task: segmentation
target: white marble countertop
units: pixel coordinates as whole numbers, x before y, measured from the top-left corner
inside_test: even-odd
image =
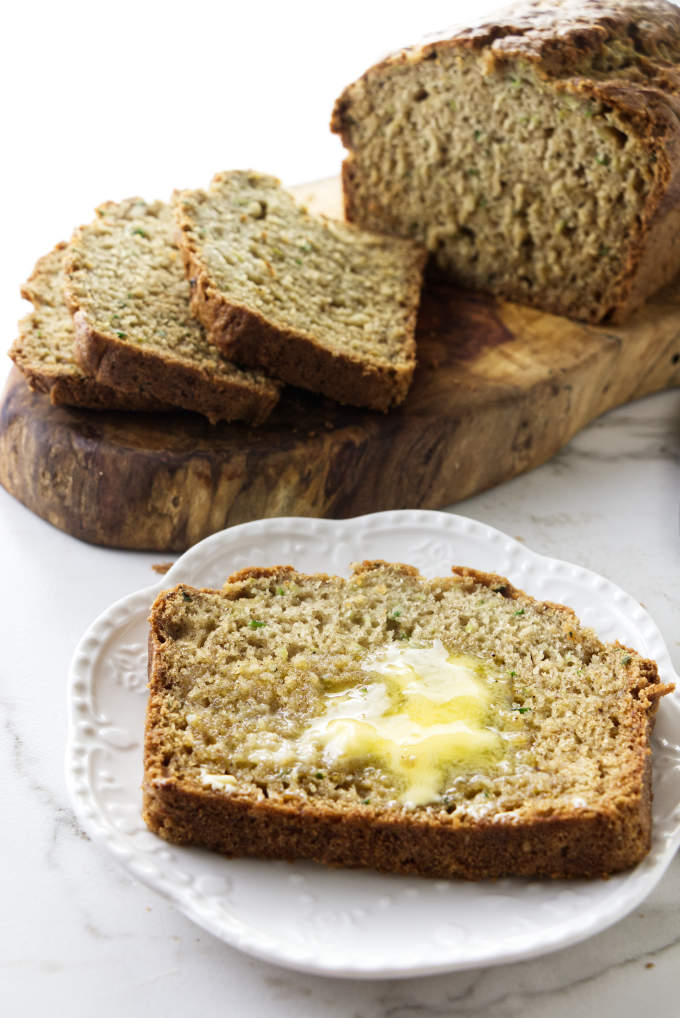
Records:
[[[79,829],[65,791],[63,761],[66,724],[65,677],[73,647],[89,621],[112,601],[155,580],[151,565],[165,556],[107,550],[83,544],[44,523],[0,490],[0,536],[4,577],[1,757],[3,770],[3,918],[0,949],[0,1006],[6,1014],[68,1013],[73,1018],[144,1017],[153,999],[153,1009],[167,1017],[221,1014],[226,1006],[235,1014],[386,1018],[483,1014],[492,1018],[557,1018],[595,1012],[633,1018],[653,1000],[655,1016],[677,1016],[677,973],[680,962],[680,860],[676,859],[649,900],[627,918],[591,940],[537,960],[464,973],[399,981],[336,981],[282,970],[242,955],[196,927],[153,892],[134,881]],[[644,603],[662,630],[677,669],[680,665],[680,391],[655,396],[613,412],[593,424],[546,466],[456,506],[455,510],[500,528],[546,554],[571,559],[607,576]]]

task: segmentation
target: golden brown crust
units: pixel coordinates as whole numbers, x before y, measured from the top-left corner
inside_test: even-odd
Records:
[[[223,420],[246,420],[254,424],[262,423],[269,415],[278,399],[278,391],[247,390],[242,383],[231,385],[229,381],[179,360],[168,359],[161,366],[157,356],[94,330],[83,313],[76,310],[74,317],[75,335],[74,350],[79,366],[98,382],[111,388],[137,393],[145,399],[154,396],[159,400],[203,414],[213,423]]]
[[[291,859],[306,858],[331,865],[368,867],[391,872],[476,879],[508,875],[560,877],[598,877],[635,865],[648,851],[651,833],[651,759],[649,740],[659,698],[673,688],[659,683],[655,664],[637,657],[627,681],[627,713],[623,721],[627,732],[628,778],[618,796],[590,808],[544,807],[519,817],[504,815],[477,817],[425,810],[406,813],[364,804],[351,805],[333,800],[281,802],[236,789],[228,794],[181,779],[167,767],[166,749],[159,734],[168,697],[173,695],[172,677],[166,673],[162,645],[171,635],[168,627],[174,593],[183,592],[190,600],[193,588],[184,585],[160,595],[151,611],[149,643],[149,696],[145,744],[144,817],[151,830],[172,842],[205,846],[228,855]],[[455,581],[474,586],[481,584],[507,597],[548,611],[555,606],[532,599],[500,575],[454,566]],[[290,565],[240,570],[228,582],[237,585],[259,579],[293,578],[297,575]],[[355,578],[387,565],[378,559],[354,566]],[[397,565],[393,568],[407,576],[420,576],[413,567]],[[566,626],[575,624],[571,609],[563,608]]]
[[[191,287],[191,310],[206,330],[208,337],[229,360],[251,367],[259,367],[280,380],[327,396],[343,403],[385,411],[403,402],[410,386],[415,368],[415,331],[423,271],[427,257],[426,250],[411,242],[397,241],[409,252],[410,264],[408,291],[401,294],[399,304],[403,312],[403,338],[400,363],[391,363],[364,355],[330,348],[312,335],[276,324],[255,308],[239,303],[218,288],[206,263],[196,237],[193,220],[182,202],[180,192],[175,208],[179,228],[178,241]]]
[[[489,69],[518,59],[529,62],[540,76],[553,82],[556,91],[602,103],[620,113],[654,165],[654,183],[619,274],[608,290],[606,304],[584,309],[577,317],[596,322],[606,318],[621,323],[656,290],[674,278],[680,268],[680,10],[674,4],[660,0],[624,0],[616,4],[602,0],[526,0],[497,14],[493,21],[486,21],[423,45],[395,53],[370,69],[338,97],[331,118],[331,129],[340,135],[350,154],[344,163],[342,173],[346,218],[357,223],[371,221],[358,194],[352,156],[352,107],[354,87],[378,78],[386,67],[435,59],[439,51],[451,49],[483,51]],[[606,58],[608,48],[629,47],[629,55],[608,70]],[[545,310],[562,313],[559,304],[540,303]]]
[[[174,778],[145,785],[144,817],[151,830],[173,843],[204,846],[230,856],[252,856],[283,859],[305,858],[333,866],[368,867],[381,871],[445,878],[455,877],[476,880],[505,876],[600,877],[635,865],[648,852],[651,818],[649,782],[646,777],[639,801],[611,810],[568,816],[537,817],[530,822],[456,822],[451,816],[445,822],[424,816],[404,818],[380,813],[369,806],[341,812],[326,805],[310,807],[248,801],[209,790],[182,787]]]
[[[282,580],[289,579],[300,575],[292,565],[278,565],[269,567],[246,567],[230,575],[226,581],[225,588],[240,584],[246,584],[250,581],[259,579]],[[366,560],[352,564],[352,574],[355,578],[387,566],[394,573],[410,577],[419,577],[421,573],[414,567],[401,563],[388,563],[384,560]],[[338,577],[323,573],[318,573],[313,575],[318,582],[325,582],[331,579],[338,579]],[[474,570],[467,570],[471,575]]]
[[[268,577],[274,579],[291,575],[296,572],[292,566],[286,565],[284,566],[262,567],[246,567],[230,575],[226,581],[226,585],[238,584],[253,579]]]
[[[38,369],[23,357],[20,341],[16,341],[10,349],[9,355],[21,372],[31,390],[47,394],[52,405],[63,405],[103,411],[148,412],[168,412],[175,408],[154,397],[115,389],[84,374],[52,372]]]
[[[160,201],[150,204],[137,197],[117,203],[107,202],[98,207],[95,221],[76,230],[64,253],[64,298],[74,320],[74,356],[82,370],[104,385],[205,415],[211,422],[241,420],[259,424],[267,417],[277,402],[281,386],[261,376],[252,376],[221,359],[190,312],[188,287],[173,238],[174,218],[169,207]]]
[[[415,366],[415,342],[413,338],[417,314],[417,297],[408,321],[410,364],[392,366],[370,362],[328,349],[315,342],[313,338],[277,327],[252,310],[228,302],[213,284],[185,233],[182,247],[187,273],[192,281],[191,308],[196,317],[203,323],[209,338],[228,359],[252,367],[260,367],[282,381],[325,395],[342,403],[385,411],[403,402],[410,386]]]

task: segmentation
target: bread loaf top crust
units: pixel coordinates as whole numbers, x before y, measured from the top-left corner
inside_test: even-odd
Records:
[[[459,30],[437,33],[427,39],[421,48],[426,55],[441,39],[458,40],[476,48],[489,47],[501,60],[505,54],[520,55],[540,61],[548,73],[555,75],[570,74],[577,68],[587,68],[598,76],[608,76],[612,71],[631,67],[640,61],[649,60],[661,66],[677,63],[680,53],[680,9],[668,0],[618,0],[614,3],[603,0],[525,0],[525,2],[506,6],[490,16]],[[600,58],[608,52],[610,60],[603,65]]]
[[[420,45],[399,51],[371,68],[338,97],[330,123],[352,154],[360,145],[355,107],[385,74],[438,60],[446,53],[476,54],[484,75],[511,73],[526,66],[537,81],[543,80],[587,116],[613,110],[619,129],[630,133],[649,167],[649,182],[639,188],[645,197],[635,225],[629,228],[630,242],[619,264],[612,261],[605,297],[584,307],[555,299],[536,301],[540,307],[597,322],[606,316],[622,322],[644,299],[680,271],[680,245],[676,240],[680,226],[680,9],[665,0],[625,0],[618,4],[587,0],[554,0],[550,3],[528,0],[469,27],[440,33]],[[372,222],[366,199],[353,176],[353,155],[345,163],[346,210],[349,217],[371,228]],[[505,296],[533,303],[531,292],[501,292]],[[606,231],[601,230],[602,251],[608,253]],[[557,220],[551,224],[557,230],[563,228]],[[573,258],[580,256],[578,244]]]
[[[417,62],[433,58],[442,46],[488,51],[490,65],[519,57],[538,65],[546,75],[557,78],[577,76],[600,82],[615,81],[661,88],[663,99],[680,91],[680,9],[668,0],[624,0],[610,4],[601,0],[524,0],[506,7],[468,27],[456,27],[429,35],[419,44],[396,51],[366,71],[359,81],[392,64]],[[341,131],[349,126],[343,122],[343,106],[355,84],[347,87],[338,100],[333,116],[332,129]],[[650,97],[641,96],[642,104]]]
[[[571,87],[576,94],[586,94],[618,107],[635,120],[650,151],[658,158],[656,214],[680,202],[680,8],[667,0],[622,0],[616,3],[587,0],[529,0],[524,3],[506,7],[493,19],[460,31],[447,39],[450,45],[487,51],[490,66],[516,58],[528,60],[550,78],[574,79]],[[443,40],[439,38],[402,54],[407,59],[429,59]]]

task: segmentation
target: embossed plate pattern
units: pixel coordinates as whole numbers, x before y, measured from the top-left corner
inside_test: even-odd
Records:
[[[76,650],[69,677],[69,735],[66,764],[67,780],[77,814],[89,835],[113,853],[130,872],[166,896],[198,924],[235,947],[284,966],[327,975],[370,978],[401,977],[489,965],[531,957],[577,942],[607,927],[635,907],[658,882],[680,842],[680,701],[676,695],[663,700],[654,737],[654,834],[651,854],[634,870],[606,881],[559,882],[511,879],[476,884],[332,870],[311,864],[226,859],[202,850],[170,846],[147,831],[141,819],[142,742],[146,693],[146,617],[157,592],[181,581],[201,586],[220,586],[231,572],[246,566],[293,563],[299,570],[348,573],[350,562],[370,557],[409,562],[429,576],[444,575],[453,563],[499,572],[535,597],[569,604],[604,640],[618,639],[657,661],[663,680],[678,682],[660,632],[643,608],[615,585],[581,567],[539,555],[500,532],[471,519],[438,512],[397,511],[340,521],[282,518],[249,523],[215,534],[186,552],[158,583],[116,603],[91,625]]]

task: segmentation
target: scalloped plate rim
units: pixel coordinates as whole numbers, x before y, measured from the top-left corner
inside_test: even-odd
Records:
[[[569,919],[563,923],[568,929],[562,933],[558,922],[545,940],[503,950],[492,957],[482,951],[478,957],[446,958],[431,965],[426,963],[407,968],[387,965],[334,963],[332,958],[310,958],[307,953],[273,949],[257,939],[258,929],[233,915],[229,925],[199,907],[185,889],[147,872],[143,856],[110,835],[97,812],[86,808],[86,794],[79,788],[73,770],[80,745],[74,708],[75,685],[83,682],[83,670],[87,668],[87,647],[111,632],[110,619],[141,601],[148,608],[158,592],[183,580],[183,575],[209,549],[233,542],[235,546],[245,537],[269,531],[275,536],[302,529],[301,541],[305,530],[339,532],[383,523],[389,530],[435,523],[454,532],[448,536],[462,536],[455,528],[461,525],[468,531],[495,541],[501,539],[521,557],[553,569],[568,568],[616,593],[619,603],[634,610],[640,624],[644,623],[657,644],[656,661],[661,662],[666,681],[676,681],[676,692],[664,698],[664,711],[675,716],[675,724],[680,733],[680,679],[674,669],[663,635],[648,612],[631,596],[607,578],[583,566],[539,553],[489,524],[457,514],[430,510],[390,510],[339,520],[302,517],[276,517],[242,523],[211,535],[184,552],[169,570],[154,583],[117,600],[95,618],[78,642],[68,672],[68,730],[65,759],[67,788],[78,820],[92,840],[104,846],[120,866],[175,905],[184,915],[231,946],[261,960],[311,974],[360,979],[405,978],[511,963],[536,957],[573,945],[606,929],[632,911],[656,886],[671,862],[680,843],[680,818],[666,835],[664,849],[627,897],[624,893],[587,918],[578,930]],[[640,866],[621,875],[624,881],[645,866],[644,859]],[[180,846],[172,846],[178,852],[186,851]],[[88,785],[90,800],[95,797]]]

